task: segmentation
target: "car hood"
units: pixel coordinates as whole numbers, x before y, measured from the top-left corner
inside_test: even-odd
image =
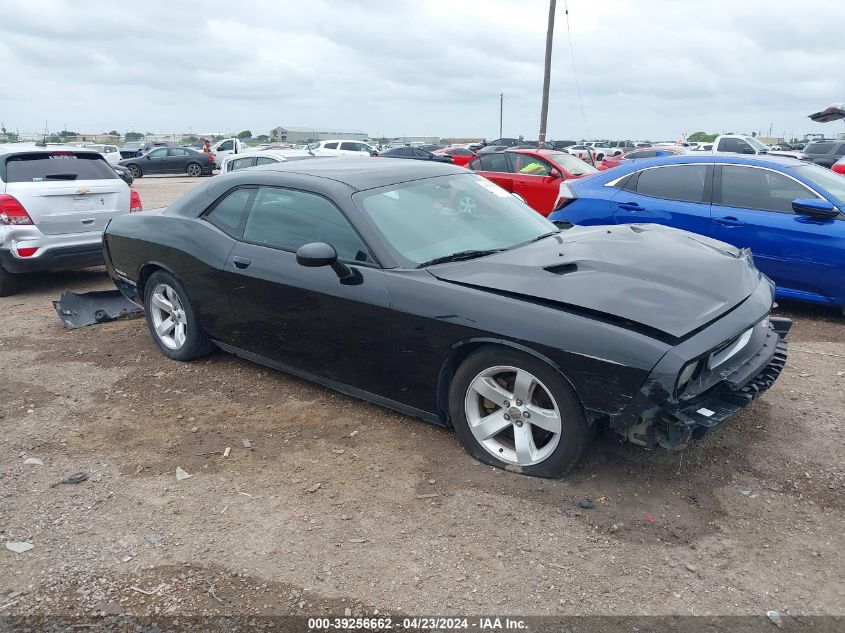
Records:
[[[630,224],[622,226],[576,227],[529,245],[478,259],[432,266],[427,270],[441,280],[534,300],[538,300],[627,322],[632,326],[682,338],[729,311],[748,297],[763,278],[754,266],[749,252],[709,238],[659,225]]]

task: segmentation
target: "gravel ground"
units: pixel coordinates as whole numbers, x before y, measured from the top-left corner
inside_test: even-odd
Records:
[[[35,545],[23,554],[0,548],[0,615],[62,614],[88,618],[99,614],[314,613],[513,614],[727,614],[842,615],[845,602],[842,423],[845,405],[845,321],[837,313],[794,304],[778,311],[795,319],[788,366],[773,388],[735,419],[682,453],[649,452],[601,437],[581,467],[566,480],[533,479],[483,466],[464,453],[452,433],[218,352],[191,365],[169,361],[156,350],[142,320],[123,321],[67,332],[49,304],[66,287],[77,291],[110,287],[102,269],[30,277],[17,296],[0,299],[0,429],[0,540]],[[146,177],[136,182],[146,209],[165,204],[202,180],[179,177]],[[52,485],[78,470],[89,476],[80,484]],[[177,466],[192,476],[177,482]],[[583,498],[594,501],[592,510],[578,506]]]

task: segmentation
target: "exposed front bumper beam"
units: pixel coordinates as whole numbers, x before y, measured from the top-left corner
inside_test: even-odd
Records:
[[[761,347],[743,363],[735,367],[709,390],[688,400],[666,401],[644,412],[638,422],[621,432],[629,441],[651,448],[659,446],[672,450],[682,448],[690,439],[699,439],[709,430],[721,424],[738,413],[772,385],[781,373],[786,363],[788,352],[788,344],[785,338],[792,324],[790,319],[770,317],[768,331]]]

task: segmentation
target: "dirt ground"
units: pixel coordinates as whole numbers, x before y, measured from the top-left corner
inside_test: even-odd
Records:
[[[32,542],[34,548],[20,555],[0,547],[0,614],[204,614],[209,613],[352,614],[729,614],[842,615],[845,602],[843,422],[845,415],[845,320],[837,312],[793,304],[777,311],[795,319],[787,368],[772,389],[739,416],[682,453],[650,452],[600,437],[585,462],[568,479],[553,481],[530,478],[480,465],[461,450],[453,433],[218,352],[190,365],[168,360],[157,351],[141,318],[66,332],[50,305],[66,287],[78,291],[110,287],[102,268],[27,278],[19,294],[0,301],[0,540]],[[199,181],[180,177],[146,177],[136,183],[146,209],[168,203]],[[52,485],[78,470],[88,474],[87,482]],[[594,501],[593,510],[578,507],[583,498]],[[177,482],[177,466],[192,476]]]

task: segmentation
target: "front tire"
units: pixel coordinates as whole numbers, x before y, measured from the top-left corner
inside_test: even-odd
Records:
[[[524,352],[501,347],[486,346],[470,354],[457,371],[450,386],[449,406],[452,421],[459,439],[469,453],[482,462],[501,468],[533,476],[553,478],[560,477],[576,466],[588,447],[594,435],[594,429],[587,423],[580,401],[572,388],[559,372],[544,362]]]
[[[152,337],[164,355],[177,361],[189,361],[208,354],[214,349],[214,345],[200,324],[183,286],[173,275],[161,270],[152,274],[145,283],[144,302],[146,320]]]
[[[142,177],[143,175],[141,168],[137,165],[133,164],[128,165],[128,169],[132,175],[133,179],[137,179]]]
[[[202,167],[197,163],[191,163],[187,165],[186,170],[187,174],[192,177],[198,177],[202,175]]]
[[[18,285],[19,278],[17,274],[8,272],[0,265],[0,297],[12,296],[18,292],[19,284]]]

